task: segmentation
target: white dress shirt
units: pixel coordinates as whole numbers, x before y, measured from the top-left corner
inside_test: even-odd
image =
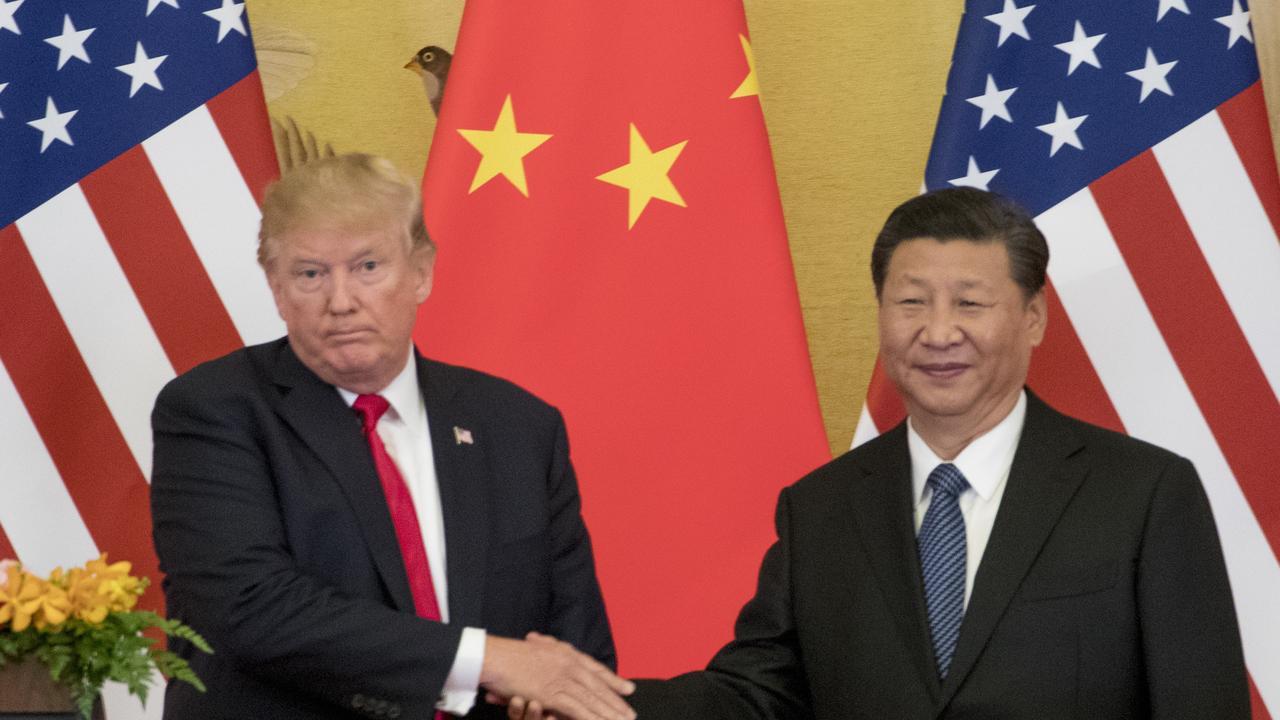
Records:
[[[964,520],[966,532],[966,577],[964,603],[967,609],[977,571],[988,541],[1006,485],[1026,415],[1026,394],[1024,390],[1010,413],[991,430],[971,441],[950,463],[958,468],[970,485],[957,499]],[[948,462],[939,458],[919,435],[908,419],[908,445],[912,469],[913,496],[915,503],[915,529],[918,534],[931,500],[932,490],[927,484],[928,475],[940,464]]]
[[[414,506],[430,567],[433,586],[443,622],[449,621],[444,523],[427,414],[417,377],[416,363],[411,348],[405,368],[378,394],[388,400],[390,407],[379,420],[376,430],[407,486]],[[482,629],[467,627],[463,629],[457,653],[436,708],[455,715],[465,715],[474,705],[484,654],[486,634]],[[338,392],[350,407],[359,395],[339,387]]]

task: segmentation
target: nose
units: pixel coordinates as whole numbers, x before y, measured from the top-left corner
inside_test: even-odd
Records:
[[[331,314],[340,315],[348,314],[354,311],[358,305],[354,292],[355,289],[351,280],[345,272],[335,271],[330,275],[330,286],[328,300],[328,309]]]
[[[922,343],[926,346],[933,349],[944,349],[960,343],[963,339],[963,332],[961,328],[959,315],[955,308],[945,303],[933,303],[929,308],[924,318],[924,323],[919,336]]]

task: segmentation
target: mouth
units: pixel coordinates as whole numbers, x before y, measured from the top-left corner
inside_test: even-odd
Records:
[[[357,341],[361,339],[372,331],[364,328],[347,328],[327,332],[325,336],[328,341],[340,343]]]
[[[950,379],[958,376],[971,366],[965,363],[951,362],[946,363],[925,363],[914,365],[917,370],[932,378],[941,379]]]

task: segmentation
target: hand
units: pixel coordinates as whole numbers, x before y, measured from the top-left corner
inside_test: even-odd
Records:
[[[487,693],[485,698],[486,702],[496,705],[507,704],[508,720],[563,720],[553,714],[544,712],[541,705],[536,702],[527,702],[523,697],[501,698],[491,693]]]
[[[493,699],[510,699],[509,717],[536,720],[553,717],[580,720],[634,720],[636,714],[620,696],[633,692],[634,684],[617,676],[596,660],[578,651],[567,643],[536,633],[529,633],[524,641],[490,635],[486,639],[485,656],[479,682]]]

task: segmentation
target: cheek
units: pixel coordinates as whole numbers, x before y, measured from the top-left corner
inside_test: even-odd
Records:
[[[299,296],[286,293],[277,297],[277,307],[280,315],[291,333],[307,333],[315,331],[319,321],[320,312],[316,309],[322,304],[316,298],[309,296]]]
[[[268,283],[276,307],[279,314],[283,317],[287,314],[287,295],[277,281],[273,278],[269,276]]]
[[[972,343],[981,353],[989,355],[1007,355],[1018,343],[1019,337],[1012,318],[1006,316],[992,317],[988,316],[966,324],[965,333]]]
[[[1031,348],[1023,334],[1006,331],[1002,332],[993,331],[974,339],[974,344],[984,359],[984,364],[988,366],[989,372],[1002,375],[1013,375],[1024,372],[1029,361]]]
[[[899,358],[906,354],[912,344],[915,332],[911,324],[900,319],[882,318],[880,324],[879,340],[880,344],[880,353],[886,357]]]
[[[280,316],[290,328],[297,321],[299,314],[294,303],[285,295],[281,293],[277,293],[275,297],[277,310]]]
[[[364,304],[365,310],[377,325],[387,344],[397,344],[411,333],[417,318],[418,304],[413,286],[405,284],[370,297]]]

